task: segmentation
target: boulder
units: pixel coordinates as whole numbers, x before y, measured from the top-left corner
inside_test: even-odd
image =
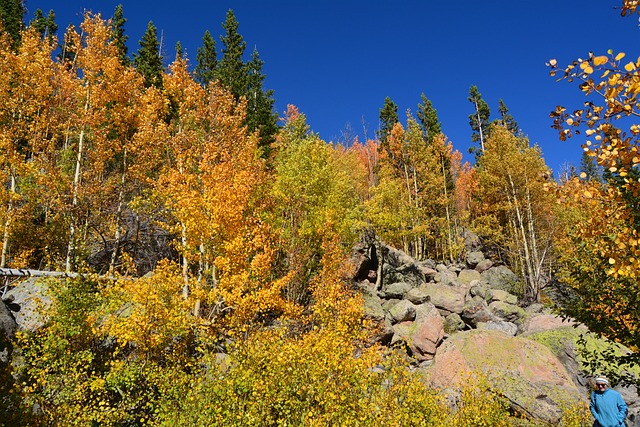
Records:
[[[585,397],[574,384],[563,365],[548,348],[538,342],[517,336],[513,338],[501,332],[490,330],[474,330],[461,332],[453,335],[440,346],[432,364],[426,368],[428,381],[432,387],[443,388],[463,385],[467,377],[466,372],[482,372],[489,380],[492,388],[499,394],[507,398],[513,410],[523,414],[529,418],[538,420],[554,425],[558,424],[564,407],[584,401]]]
[[[400,299],[390,299],[386,300],[382,300],[382,307],[385,312],[387,312],[394,306],[402,300]]]
[[[435,267],[435,263],[431,262],[423,262],[417,264],[417,268],[422,274],[427,282],[432,281],[433,281],[434,277],[437,272],[434,267]]]
[[[475,280],[480,280],[481,278],[481,274],[475,270],[465,269],[464,269],[458,274],[457,281],[466,286],[469,286]]]
[[[402,277],[404,282],[410,283],[414,287],[415,287],[427,282],[424,272],[424,267],[420,266],[414,262],[403,265],[395,269]]]
[[[404,342],[409,349],[412,356],[420,362],[432,360],[438,347],[444,338],[444,327],[442,319],[437,309],[430,303],[424,303],[416,308],[417,315],[414,322],[402,322],[394,325],[394,336],[392,343]]]
[[[470,287],[469,294],[472,298],[478,296],[490,303],[492,299],[492,291],[486,283],[478,283],[480,284],[475,284]]]
[[[469,230],[465,229],[463,232],[463,238],[465,247],[468,252],[479,250],[482,246],[482,242],[479,236]]]
[[[9,364],[10,355],[12,350],[11,342],[14,338],[17,329],[17,325],[10,311],[4,303],[0,300],[0,366]]]
[[[495,321],[484,322],[480,322],[476,325],[478,330],[494,330],[499,331],[507,335],[511,336],[515,336],[518,331],[518,327],[516,324],[502,320],[493,320]]]
[[[411,284],[404,282],[398,282],[384,285],[379,295],[386,299],[403,299],[405,294],[413,287]]]
[[[513,323],[519,324],[523,322],[527,316],[527,314],[525,310],[518,306],[501,301],[494,301],[489,304],[489,308],[491,312],[500,318]]]
[[[458,313],[452,313],[445,317],[444,324],[444,329],[447,334],[451,334],[465,329],[466,325]]]
[[[565,325],[554,328],[548,328],[531,333],[522,334],[522,336],[540,343],[546,346],[561,362],[569,374],[575,384],[588,388],[588,380],[582,373],[582,368],[576,345],[577,342],[584,330]]]
[[[460,313],[464,307],[465,301],[465,289],[434,283],[430,283],[420,287],[429,297],[430,302],[439,310],[441,314],[445,316],[451,313]]]
[[[422,304],[430,300],[430,294],[426,291],[424,287],[419,287],[417,288],[412,288],[406,293],[405,298],[413,303],[413,304],[418,305]]]
[[[469,268],[474,268],[481,262],[485,260],[484,254],[480,251],[471,251],[467,253],[466,258],[466,263]]]
[[[364,306],[364,315],[365,317],[373,320],[380,321],[384,319],[385,315],[382,305],[382,300],[375,294],[368,292],[363,292]]]
[[[46,315],[44,314],[51,304],[52,300],[48,293],[48,286],[44,280],[36,278],[31,278],[21,281],[4,294],[3,300],[11,312],[16,324],[17,330],[21,330],[33,332],[44,325],[46,321]]]
[[[511,293],[518,294],[518,290],[522,287],[520,281],[516,275],[507,267],[503,265],[492,267],[481,273],[482,279],[486,281],[491,289],[495,289],[504,290]]]
[[[487,270],[493,266],[493,261],[486,259],[481,261],[475,266],[475,270],[481,273]]]
[[[388,315],[393,324],[398,323],[405,322],[414,320],[416,317],[416,309],[414,304],[407,300],[402,300],[396,304],[389,310]]]
[[[506,291],[498,289],[492,289],[491,292],[491,302],[495,301],[499,301],[514,305],[516,305],[518,301],[518,297]]]
[[[559,329],[565,327],[577,326],[576,322],[570,319],[565,319],[560,316],[552,314],[535,314],[527,320],[523,333],[527,333],[529,334],[549,330]],[[586,327],[581,329],[585,331]]]
[[[399,267],[406,264],[414,264],[415,262],[414,258],[402,251],[385,244],[382,244],[382,252],[385,265],[389,265],[395,268]]]
[[[485,300],[477,296],[466,301],[466,302],[460,314],[465,323],[473,327],[477,327],[478,324],[482,322],[487,322],[496,320],[495,316],[492,314]]]
[[[447,269],[443,269],[442,271],[437,272],[434,276],[434,282],[444,285],[451,285],[455,283],[457,279],[457,273]]]

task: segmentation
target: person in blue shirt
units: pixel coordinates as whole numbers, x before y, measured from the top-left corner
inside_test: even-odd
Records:
[[[608,388],[609,381],[605,376],[600,376],[595,379],[595,391],[591,392],[590,405],[590,409],[593,416],[595,418],[594,427],[610,427],[625,426],[624,421],[628,412],[628,408],[621,396],[617,391]]]

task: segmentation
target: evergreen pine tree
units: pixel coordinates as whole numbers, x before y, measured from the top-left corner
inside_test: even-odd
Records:
[[[484,152],[484,147],[485,141],[488,137],[489,127],[490,110],[487,103],[484,100],[478,89],[475,85],[472,85],[470,89],[468,100],[474,105],[474,112],[469,117],[469,121],[472,131],[472,142],[480,142],[480,149],[479,152],[476,146],[469,149],[469,152],[476,154],[476,158],[482,153]]]
[[[438,119],[437,112],[433,106],[431,100],[430,101],[423,92],[421,95],[422,104],[418,104],[417,116],[421,126],[426,143],[431,143],[435,136],[442,132],[441,125]]]
[[[25,10],[25,5],[23,0],[0,0],[0,21],[2,25],[2,31],[9,34],[13,41],[13,47],[16,49],[20,41],[20,33],[24,26],[23,21]]]
[[[54,39],[58,28],[57,24],[55,22],[55,14],[53,10],[50,10],[47,16],[45,18],[41,9],[37,9],[34,13],[34,19],[30,22],[30,26],[36,29],[41,35],[43,39],[48,37],[50,39]]]
[[[238,23],[232,10],[229,10],[226,15],[226,19],[222,26],[225,31],[225,35],[220,38],[223,45],[223,56],[218,65],[218,69],[217,76],[223,86],[227,87],[237,100],[244,94],[247,82],[247,68],[242,58],[244,51],[246,47],[246,43],[238,32]]]
[[[184,50],[182,46],[180,41],[177,41],[175,48],[176,55],[175,56],[176,60],[184,60]]]
[[[134,64],[136,68],[144,77],[146,87],[154,86],[160,88],[163,86],[163,71],[162,58],[160,54],[160,45],[157,38],[157,30],[153,23],[149,21],[147,29],[142,38],[139,42],[140,48],[134,56]]]
[[[384,104],[380,111],[379,120],[380,118],[380,129],[376,132],[381,144],[381,147],[387,147],[387,139],[394,125],[399,122],[398,113],[398,107],[389,97],[385,97]]]
[[[507,107],[501,98],[499,101],[499,111],[501,116],[500,120],[505,127],[512,133],[518,137],[520,133],[520,129],[518,124],[513,117],[509,112]]]
[[[124,26],[127,20],[124,16],[122,4],[119,4],[115,9],[114,14],[111,21],[113,37],[113,41],[118,49],[121,65],[127,66],[131,64],[131,60],[128,54],[128,50],[126,43],[128,37],[125,33]]]
[[[211,81],[215,80],[217,61],[216,44],[209,31],[206,30],[203,37],[203,45],[198,48],[196,58],[197,62],[194,74],[195,80],[204,86],[208,85]]]
[[[273,107],[274,101],[273,94],[273,90],[264,90],[263,87],[265,76],[262,72],[262,67],[264,63],[259,57],[258,51],[255,48],[251,60],[247,65],[248,72],[247,77],[246,95],[248,104],[247,109],[247,125],[250,133],[258,129],[260,138],[260,146],[263,152],[263,156],[268,157],[270,149],[270,145],[275,141],[275,135],[277,131],[277,114],[273,112]]]

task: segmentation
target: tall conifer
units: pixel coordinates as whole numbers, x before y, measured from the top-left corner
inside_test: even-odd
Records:
[[[265,76],[262,72],[262,67],[264,63],[260,58],[257,49],[254,50],[251,61],[247,63],[247,82],[246,93],[248,105],[247,112],[247,123],[249,132],[258,130],[260,138],[260,146],[265,157],[269,154],[269,147],[275,140],[275,135],[277,131],[277,114],[273,112],[273,107],[274,101],[273,94],[273,90],[264,90],[263,87]]]
[[[53,10],[50,10],[46,18],[41,9],[37,9],[34,13],[34,17],[30,24],[34,28],[40,33],[42,38],[49,37],[47,38],[53,39],[54,38],[58,28],[57,24],[55,22],[55,14]]]
[[[197,63],[195,69],[194,76],[196,81],[205,86],[215,79],[217,63],[217,57],[215,40],[212,37],[208,29],[206,30],[203,37],[203,45],[198,48],[196,57]]]
[[[468,101],[473,104],[474,112],[469,117],[469,121],[472,131],[472,142],[480,142],[480,150],[475,147],[469,149],[470,153],[475,153],[477,157],[485,151],[485,142],[488,136],[490,121],[489,123],[490,114],[490,110],[487,103],[483,99],[481,94],[476,86],[472,85],[470,89]]]
[[[380,128],[376,133],[381,143],[381,147],[386,147],[387,143],[387,139],[394,125],[399,122],[398,113],[398,107],[389,97],[385,97],[384,104],[380,111],[379,120],[380,118]]]
[[[222,24],[225,34],[219,38],[223,45],[223,56],[218,66],[218,78],[224,86],[228,88],[237,100],[244,94],[247,82],[247,68],[242,58],[246,47],[246,43],[238,32],[238,23],[232,10],[229,10],[226,15],[226,21]]]
[[[124,16],[122,4],[119,4],[115,9],[111,24],[112,25],[113,39],[114,44],[117,46],[119,52],[119,56],[121,64],[126,66],[131,64],[131,60],[128,54],[128,50],[126,43],[128,37],[125,33],[124,26],[127,20]]]
[[[145,87],[155,86],[160,88],[163,84],[163,71],[162,58],[160,52],[160,45],[157,38],[157,30],[153,23],[149,21],[147,29],[142,38],[139,42],[140,48],[134,56],[134,64],[136,69],[145,77]]]
[[[13,47],[16,48],[20,41],[20,31],[24,28],[23,20],[25,12],[25,5],[23,0],[2,0],[0,3],[0,21],[2,24],[2,31],[9,34],[13,41]]]
[[[501,116],[500,120],[505,127],[511,132],[515,135],[518,136],[520,132],[520,129],[518,124],[514,118],[509,112],[507,107],[501,98],[499,101],[499,111]]]
[[[421,96],[422,104],[418,104],[417,116],[419,120],[423,133],[425,139],[428,143],[432,142],[435,136],[442,132],[441,128],[441,124],[438,118],[436,109],[433,106],[431,100],[428,99],[424,93]]]

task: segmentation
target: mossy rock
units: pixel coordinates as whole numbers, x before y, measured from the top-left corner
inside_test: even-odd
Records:
[[[512,410],[523,414],[528,418],[557,425],[562,414],[562,408],[584,401],[585,396],[575,384],[560,360],[544,345],[536,341],[518,336],[512,337],[501,332],[489,330],[475,330],[456,333],[444,342],[439,348],[433,363],[427,370],[427,376],[431,385],[437,388],[445,388],[454,385],[463,386],[465,375],[471,372],[483,372],[491,381],[492,389],[509,400]]]

